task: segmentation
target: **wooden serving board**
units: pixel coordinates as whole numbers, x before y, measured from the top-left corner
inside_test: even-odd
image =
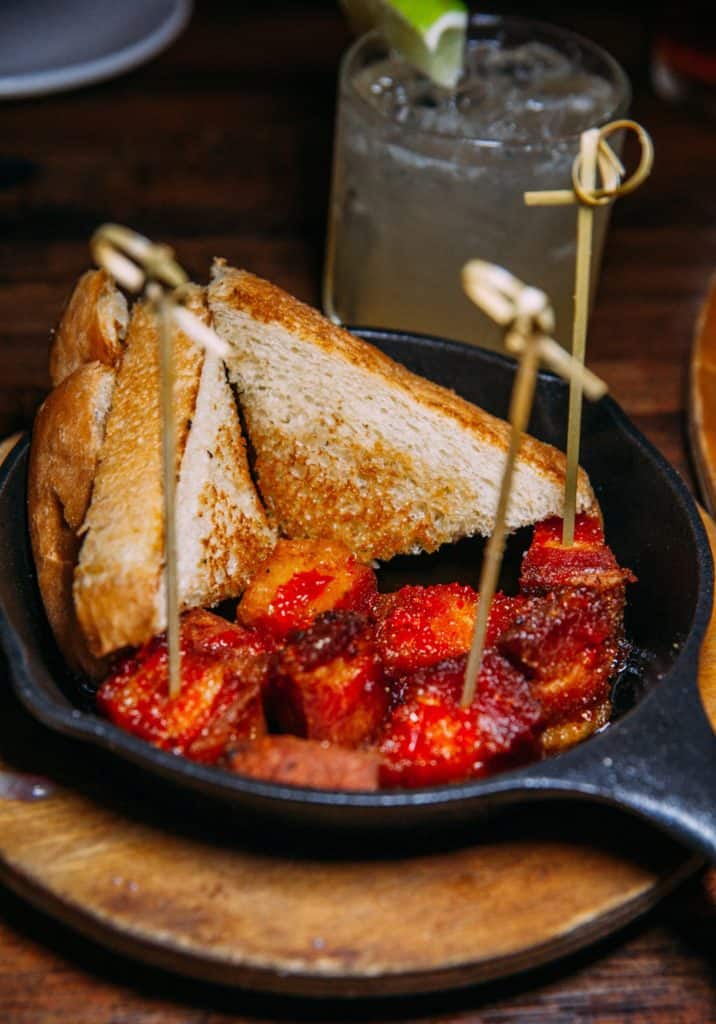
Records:
[[[539,805],[506,813],[494,823],[477,825],[459,844],[383,851],[368,847],[293,853],[284,840],[263,844],[215,823],[191,822],[191,806],[181,815],[124,787],[121,770],[115,780],[95,751],[48,734],[23,711],[6,685],[0,696],[0,768],[35,770],[58,782],[45,800],[0,800],[0,879],[34,904],[120,953],[195,977],[282,994],[360,996],[426,992],[493,979],[561,957],[617,929],[652,906],[700,864],[679,846],[618,812],[591,805]],[[716,725],[716,623],[713,619],[702,653],[700,684],[712,721]],[[716,547],[716,526],[705,516],[712,547]]]
[[[696,323],[692,347],[689,381],[689,429],[692,453],[704,503],[710,514],[716,516],[716,273],[711,280]]]

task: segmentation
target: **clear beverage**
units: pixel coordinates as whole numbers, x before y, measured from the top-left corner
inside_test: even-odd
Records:
[[[568,188],[581,131],[625,116],[631,92],[624,72],[608,54],[580,37],[549,25],[524,19],[482,16],[473,20],[463,76],[454,95],[441,90],[391,52],[375,34],[358,41],[345,56],[341,72],[324,285],[324,311],[337,322],[412,330],[496,347],[503,334],[462,293],[460,268],[470,257],[502,264],[524,281],[548,292],[555,309],[558,340],[571,346],[576,238],[576,207],[525,207],[524,191]],[[593,275],[595,283],[610,210],[600,207],[595,221]]]

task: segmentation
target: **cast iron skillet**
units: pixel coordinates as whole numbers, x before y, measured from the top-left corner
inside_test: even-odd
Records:
[[[640,581],[628,589],[627,634],[643,652],[637,678],[633,672],[625,687],[641,696],[602,732],[565,754],[481,781],[418,790],[369,793],[327,792],[251,780],[159,751],[83,708],[75,683],[64,672],[48,628],[38,592],[27,534],[25,499],[28,442],[18,445],[0,475],[0,637],[5,645],[15,690],[29,711],[52,730],[98,745],[150,774],[232,811],[281,824],[354,830],[434,827],[472,821],[495,808],[528,800],[567,797],[620,805],[716,861],[716,739],[702,708],[697,686],[698,655],[711,610],[713,573],[709,544],[694,502],[678,476],[609,397],[585,409],[582,461],[591,478],[604,513],[607,538],[621,564],[632,568]],[[505,416],[514,372],[511,360],[455,342],[394,332],[365,330],[357,332],[407,365],[498,414]],[[391,586],[401,578],[462,578],[477,582],[481,542],[467,541],[437,554],[390,563]],[[530,431],[539,437],[563,448],[566,416],[566,385],[546,373],[540,379]],[[504,585],[509,586],[510,576],[529,537],[517,535],[509,547]]]

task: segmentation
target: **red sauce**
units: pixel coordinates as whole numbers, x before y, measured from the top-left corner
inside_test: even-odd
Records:
[[[277,588],[271,604],[271,614],[282,627],[302,626],[302,612],[323,593],[334,580],[335,576],[322,572],[317,569],[295,573],[286,583]]]

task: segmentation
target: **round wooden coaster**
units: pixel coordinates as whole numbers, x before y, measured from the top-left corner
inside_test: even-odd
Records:
[[[609,821],[610,842],[606,844],[589,829],[586,839],[562,837],[580,824],[580,814],[553,831],[532,819],[542,835],[487,833],[485,841],[447,851],[373,859],[302,858],[279,852],[260,852],[178,834],[124,817],[72,791],[60,790],[47,800],[33,804],[0,802],[0,849],[4,880],[40,907],[120,952],[196,977],[267,991],[307,995],[379,995],[423,992],[491,979],[557,958],[625,924],[658,900],[694,867],[694,861],[669,843],[642,831],[642,844],[651,848],[647,860],[639,850],[623,819]]]

